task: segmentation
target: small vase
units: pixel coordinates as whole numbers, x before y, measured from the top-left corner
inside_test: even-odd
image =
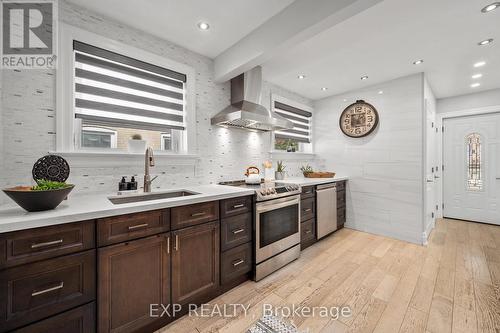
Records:
[[[275,172],[275,179],[278,180],[284,180],[285,176],[285,172]]]
[[[128,149],[129,153],[140,154],[144,154],[146,149],[146,140],[138,140],[130,139],[128,142]]]

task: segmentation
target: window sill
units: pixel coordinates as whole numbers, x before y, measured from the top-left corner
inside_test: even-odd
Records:
[[[128,167],[144,166],[144,160],[145,154],[139,154],[122,152],[82,151],[56,152],[50,152],[48,153],[58,155],[68,160],[70,167],[115,167],[125,165]],[[199,158],[199,155],[193,154],[177,154],[158,152],[154,152],[155,161],[157,166],[176,165],[192,165],[194,166]]]
[[[290,152],[275,150],[274,150],[269,152],[269,153],[272,157],[276,157],[278,158],[291,160],[295,159],[299,159],[301,160],[306,159],[310,159],[315,158],[316,154],[312,153],[298,152]]]

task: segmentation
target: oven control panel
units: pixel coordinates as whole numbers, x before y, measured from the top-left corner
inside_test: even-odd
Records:
[[[301,186],[294,184],[286,184],[286,185],[271,187],[263,187],[256,191],[257,197],[257,201],[261,201],[266,200],[278,198],[301,193]]]

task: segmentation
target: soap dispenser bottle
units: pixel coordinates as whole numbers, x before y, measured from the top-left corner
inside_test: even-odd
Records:
[[[124,175],[119,183],[119,191],[123,191],[127,190],[127,183],[126,178]]]
[[[137,185],[138,187],[137,181],[136,181],[134,176],[131,177],[131,182],[129,184],[129,190],[137,190]]]

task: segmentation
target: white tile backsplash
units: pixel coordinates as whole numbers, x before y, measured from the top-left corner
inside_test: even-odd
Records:
[[[210,125],[210,118],[230,103],[230,83],[214,83],[213,60],[138,30],[134,29],[72,4],[59,1],[59,17],[61,21],[191,66],[196,70],[196,114],[197,152],[200,157],[193,165],[171,165],[153,168],[152,173],[159,176],[154,184],[154,188],[215,183],[222,180],[241,179],[247,166],[252,165],[261,166],[263,160],[268,159],[271,148],[270,133],[256,133],[239,130],[230,130]],[[55,90],[55,70],[2,70],[2,94],[0,132],[3,142],[1,154],[2,165],[1,186],[9,186],[31,183],[31,167],[38,158],[55,149]],[[116,166],[92,168],[82,167],[73,167],[69,181],[76,184],[75,193],[114,192],[122,175],[136,175],[140,183],[142,177],[143,167]],[[312,106],[312,101],[264,81],[262,103],[269,108],[271,92],[304,104]],[[314,161],[308,159],[287,161],[290,176],[298,176],[300,164],[308,163],[314,165]],[[6,202],[3,193],[0,202]]]

